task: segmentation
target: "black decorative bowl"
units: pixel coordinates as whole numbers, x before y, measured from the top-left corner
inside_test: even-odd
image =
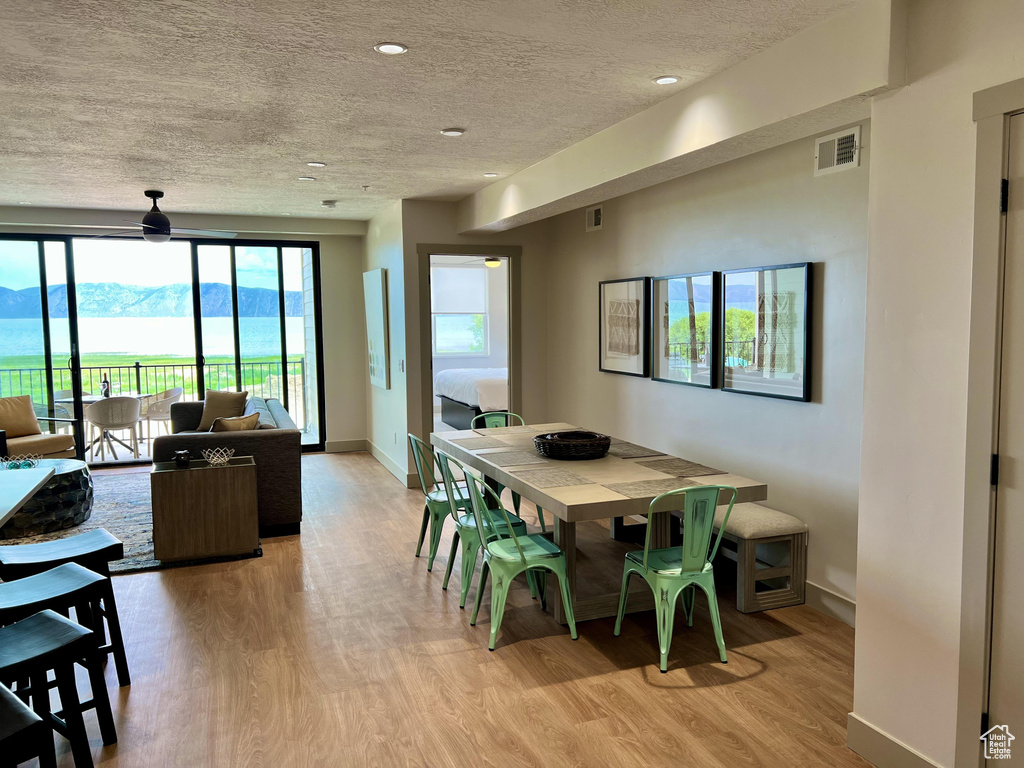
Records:
[[[593,432],[577,430],[542,434],[535,437],[534,442],[537,452],[546,457],[558,460],[589,460],[602,458],[608,453],[610,445],[610,437]]]

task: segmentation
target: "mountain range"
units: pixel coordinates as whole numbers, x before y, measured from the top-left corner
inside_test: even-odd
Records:
[[[126,285],[118,283],[87,283],[77,285],[78,317],[187,317],[193,314],[191,284],[177,284],[157,287]],[[14,290],[0,286],[0,319],[35,318],[40,316],[40,292],[37,287]],[[278,291],[270,289],[238,286],[239,317],[276,317],[278,313]],[[204,317],[232,317],[231,287],[222,283],[200,283],[200,294]],[[48,305],[51,318],[67,318],[67,293],[65,284],[48,288]],[[302,316],[302,291],[285,291],[285,316]]]

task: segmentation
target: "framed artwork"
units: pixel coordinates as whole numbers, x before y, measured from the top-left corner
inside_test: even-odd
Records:
[[[366,319],[369,373],[371,384],[383,389],[390,389],[390,372],[389,349],[387,284],[386,269],[377,269],[363,273],[364,300]]]
[[[651,352],[651,378],[658,381],[712,388],[717,385],[718,315],[716,311],[720,277],[717,271],[652,278],[651,284],[652,343]]]
[[[643,377],[649,376],[650,316],[650,278],[643,277],[599,282],[599,367],[600,371]]]
[[[721,283],[721,346],[720,359],[722,388],[727,391],[801,401],[810,401],[810,345],[811,263],[799,263],[723,272]]]

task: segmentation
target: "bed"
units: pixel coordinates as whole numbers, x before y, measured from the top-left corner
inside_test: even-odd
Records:
[[[508,393],[508,368],[488,368],[466,369],[461,368],[439,371],[434,378],[434,393],[441,401],[442,422],[456,429],[470,429],[473,418],[483,413],[493,411],[507,411],[509,406]]]

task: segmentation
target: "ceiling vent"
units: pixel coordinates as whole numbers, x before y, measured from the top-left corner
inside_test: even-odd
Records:
[[[861,146],[860,141],[860,125],[816,139],[815,144],[815,165],[814,176],[820,176],[859,166]]]
[[[589,232],[602,229],[603,225],[603,205],[598,205],[586,209],[586,231]]]

